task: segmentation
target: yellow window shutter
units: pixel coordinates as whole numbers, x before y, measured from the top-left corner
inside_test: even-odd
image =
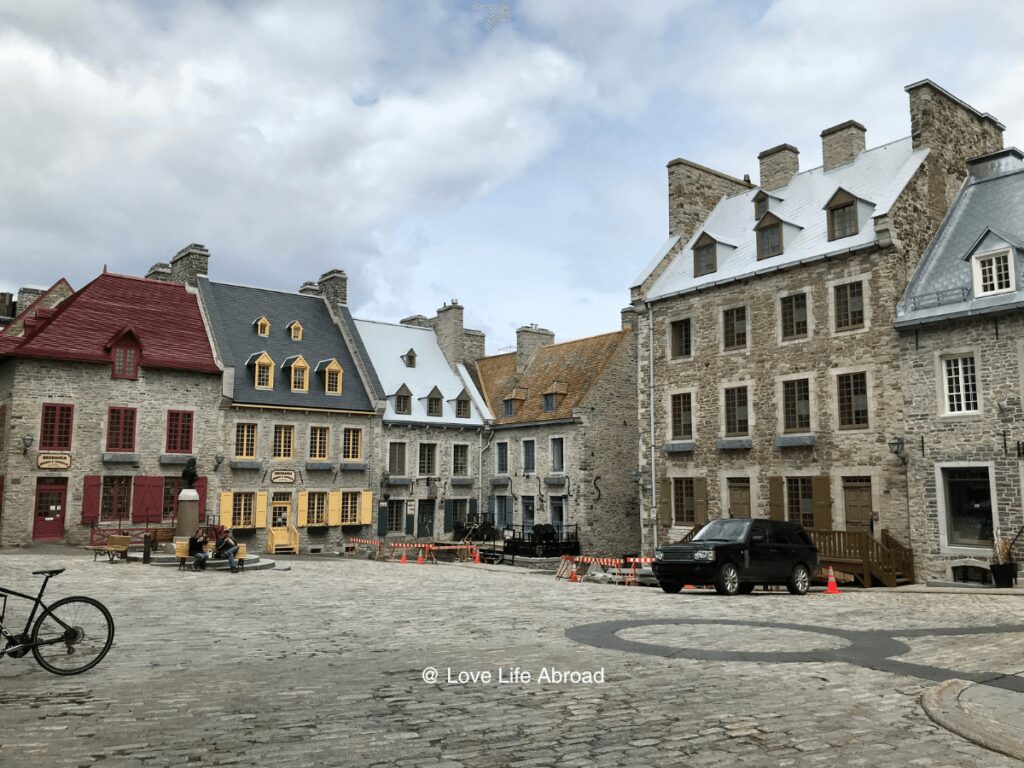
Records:
[[[368,525],[372,524],[373,518],[373,492],[369,490],[361,491],[359,514],[359,524],[364,525]]]
[[[337,526],[341,525],[341,513],[342,495],[340,491],[330,491],[328,498],[328,526]]]
[[[258,492],[256,495],[256,505],[254,519],[254,527],[259,528],[263,528],[267,527],[267,514],[268,494],[265,492]]]
[[[307,525],[308,517],[308,492],[304,491],[300,491],[298,495],[297,526],[300,527],[304,527]]]
[[[222,526],[233,527],[233,494],[230,492],[222,492],[220,495],[219,519]]]

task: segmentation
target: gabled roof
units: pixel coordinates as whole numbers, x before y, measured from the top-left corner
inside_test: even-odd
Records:
[[[547,345],[539,349],[525,371],[520,374],[516,372],[517,355],[512,353],[483,358],[477,361],[477,370],[487,402],[495,416],[496,425],[562,420],[571,418],[573,410],[585,397],[628,335],[627,330],[610,333],[562,343]],[[565,389],[564,396],[560,397],[553,412],[542,411],[542,394],[560,390]],[[519,402],[514,416],[503,417],[502,400],[525,393],[527,397]]]
[[[108,343],[129,327],[141,345],[140,364],[143,368],[164,368],[198,372],[219,373],[196,298],[182,284],[104,273],[62,302],[50,317],[40,319],[38,328],[27,337],[14,339],[18,344],[3,351],[6,355],[82,361],[109,362],[111,358]]]
[[[233,400],[240,404],[370,412],[375,409],[343,336],[321,297],[213,282],[202,276],[199,280],[199,291],[223,364],[235,368]],[[323,370],[310,375],[308,391],[292,391],[289,376],[275,376],[272,390],[256,389],[252,369],[247,367],[265,351],[280,367],[294,362],[300,356],[305,360],[328,361],[336,358],[345,374],[341,395],[326,394]],[[253,315],[266,317],[270,324],[270,336],[259,336],[253,324]],[[300,320],[305,330],[302,341],[292,341],[287,326],[294,320]]]
[[[11,344],[4,341],[4,337],[21,336],[24,322],[28,318],[39,315],[45,312],[51,312],[62,302],[73,294],[74,290],[65,278],[60,278],[57,282],[43,292],[26,307],[19,307],[17,315],[0,329],[0,350]]]
[[[897,308],[895,326],[899,328],[969,316],[1007,311],[1024,307],[1024,205],[1024,156],[1012,147],[988,156],[1004,163],[1005,170],[981,178],[969,177],[955,199],[943,223],[925,252]],[[972,254],[1007,247],[1014,262],[1015,290],[979,297],[974,292]],[[985,162],[980,158],[971,163]]]
[[[467,426],[481,426],[490,415],[470,376],[461,365],[455,372],[445,358],[432,328],[356,319],[355,325],[373,368],[388,398],[384,415],[385,421],[398,423],[405,422]],[[456,418],[453,407],[444,407],[442,416],[427,416],[427,398],[441,396],[445,393],[455,393],[468,390],[472,404],[469,418]],[[397,414],[394,409],[394,395],[406,392],[411,396],[411,414]],[[407,367],[402,358],[413,348],[416,354],[416,367]]]
[[[661,251],[662,255],[675,252],[671,262],[650,288],[645,298],[653,300],[751,276],[760,271],[817,258],[874,243],[876,238],[873,220],[864,225],[857,234],[829,242],[827,218],[822,208],[840,186],[855,197],[875,202],[874,217],[886,214],[927,157],[928,149],[914,150],[910,137],[862,152],[853,162],[827,171],[820,167],[795,174],[787,186],[768,193],[776,199],[770,212],[786,223],[803,229],[786,238],[784,253],[771,258],[770,265],[757,259],[756,232],[752,225],[753,200],[762,190],[756,188],[730,197],[723,197],[690,239],[680,247],[671,236]],[[719,255],[716,271],[694,278],[692,250],[695,239],[705,232],[713,233],[716,239],[737,244],[734,251]],[[639,287],[661,262],[657,261],[646,267],[634,284]]]

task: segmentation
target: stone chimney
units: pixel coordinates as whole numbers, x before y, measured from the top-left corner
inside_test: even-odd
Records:
[[[1024,154],[1014,146],[997,152],[970,159],[967,163],[968,172],[972,180],[980,180],[1024,169]]]
[[[854,120],[847,121],[823,130],[820,135],[822,140],[823,170],[826,172],[854,161],[865,148],[865,139],[866,127]]]
[[[1003,125],[990,114],[981,112],[929,80],[923,80],[904,87],[909,96],[912,146],[915,150],[927,148],[931,151],[926,161],[927,172],[928,204],[932,227],[937,228],[952,202],[967,172],[966,164],[969,159],[994,153],[1003,148]]]
[[[19,289],[17,296],[17,300],[15,310],[18,314],[26,309],[44,293],[45,289],[37,287],[26,286]]]
[[[9,318],[13,317],[14,311],[14,296],[10,293],[4,292],[0,294],[0,317],[5,318]]]
[[[165,262],[157,262],[150,268],[145,277],[149,279],[172,282],[172,269],[170,264]]]
[[[343,305],[347,305],[347,275],[342,269],[333,269],[321,275],[318,282],[318,286],[321,294],[332,307],[339,304]]]
[[[192,243],[179,251],[170,262],[171,281],[196,286],[199,277],[208,275],[208,265],[210,254],[208,250],[203,244]]]
[[[439,345],[446,359],[453,370],[464,360],[464,311],[457,299],[452,299],[450,303],[444,305],[437,311],[437,315],[430,324],[433,328]]]
[[[300,294],[308,296],[317,297],[321,296],[320,286],[314,281],[305,281],[299,289]]]
[[[760,164],[760,187],[767,191],[778,189],[787,185],[795,174],[799,171],[799,153],[798,149],[788,144],[782,144],[761,152],[758,157]]]
[[[534,325],[519,327],[516,332],[516,361],[517,373],[524,372],[537,353],[542,347],[553,343],[555,336],[553,332]]]

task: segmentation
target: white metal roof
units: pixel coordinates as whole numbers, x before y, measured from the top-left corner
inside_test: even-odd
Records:
[[[800,228],[788,228],[784,233],[784,254],[757,261],[753,198],[761,191],[755,188],[731,197],[723,197],[683,248],[677,250],[672,262],[651,288],[646,297],[651,300],[722,282],[736,280],[766,270],[871,244],[876,238],[873,218],[886,214],[927,156],[928,149],[913,150],[910,137],[861,152],[853,162],[827,171],[820,167],[796,174],[787,186],[769,192],[774,199],[769,210],[779,218]],[[839,188],[874,206],[857,234],[843,239],[829,241],[825,205]],[[693,276],[693,244],[705,232],[719,241],[736,248],[718,248],[717,271],[698,277]],[[671,237],[662,254],[673,247]]]
[[[433,329],[374,321],[356,319],[355,323],[387,398],[384,420],[392,422],[436,423],[440,425],[464,426],[481,426],[490,416],[483,399],[463,366],[459,366],[459,375],[452,370],[442,352]],[[394,394],[404,385],[412,392],[411,414],[397,414],[394,409]],[[456,418],[454,400],[466,389],[471,401],[470,418]],[[426,397],[436,388],[442,393],[442,416],[428,416]],[[408,367],[402,359],[412,349],[416,352],[415,367]]]

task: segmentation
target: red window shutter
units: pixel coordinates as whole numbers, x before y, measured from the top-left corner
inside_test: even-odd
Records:
[[[101,480],[100,476],[86,476],[84,479],[82,508],[82,517],[81,521],[83,525],[92,525],[98,523],[100,502],[101,484]]]
[[[155,523],[162,523],[163,501],[163,484],[164,480],[162,476],[149,477],[149,521]]]
[[[206,505],[208,481],[206,477],[200,477],[195,480],[194,487],[199,497],[198,504],[198,523],[205,523],[206,519]]]
[[[135,475],[133,483],[132,501],[131,522],[134,524],[144,523],[149,521],[148,501],[149,495],[148,491],[149,483],[149,478]]]

